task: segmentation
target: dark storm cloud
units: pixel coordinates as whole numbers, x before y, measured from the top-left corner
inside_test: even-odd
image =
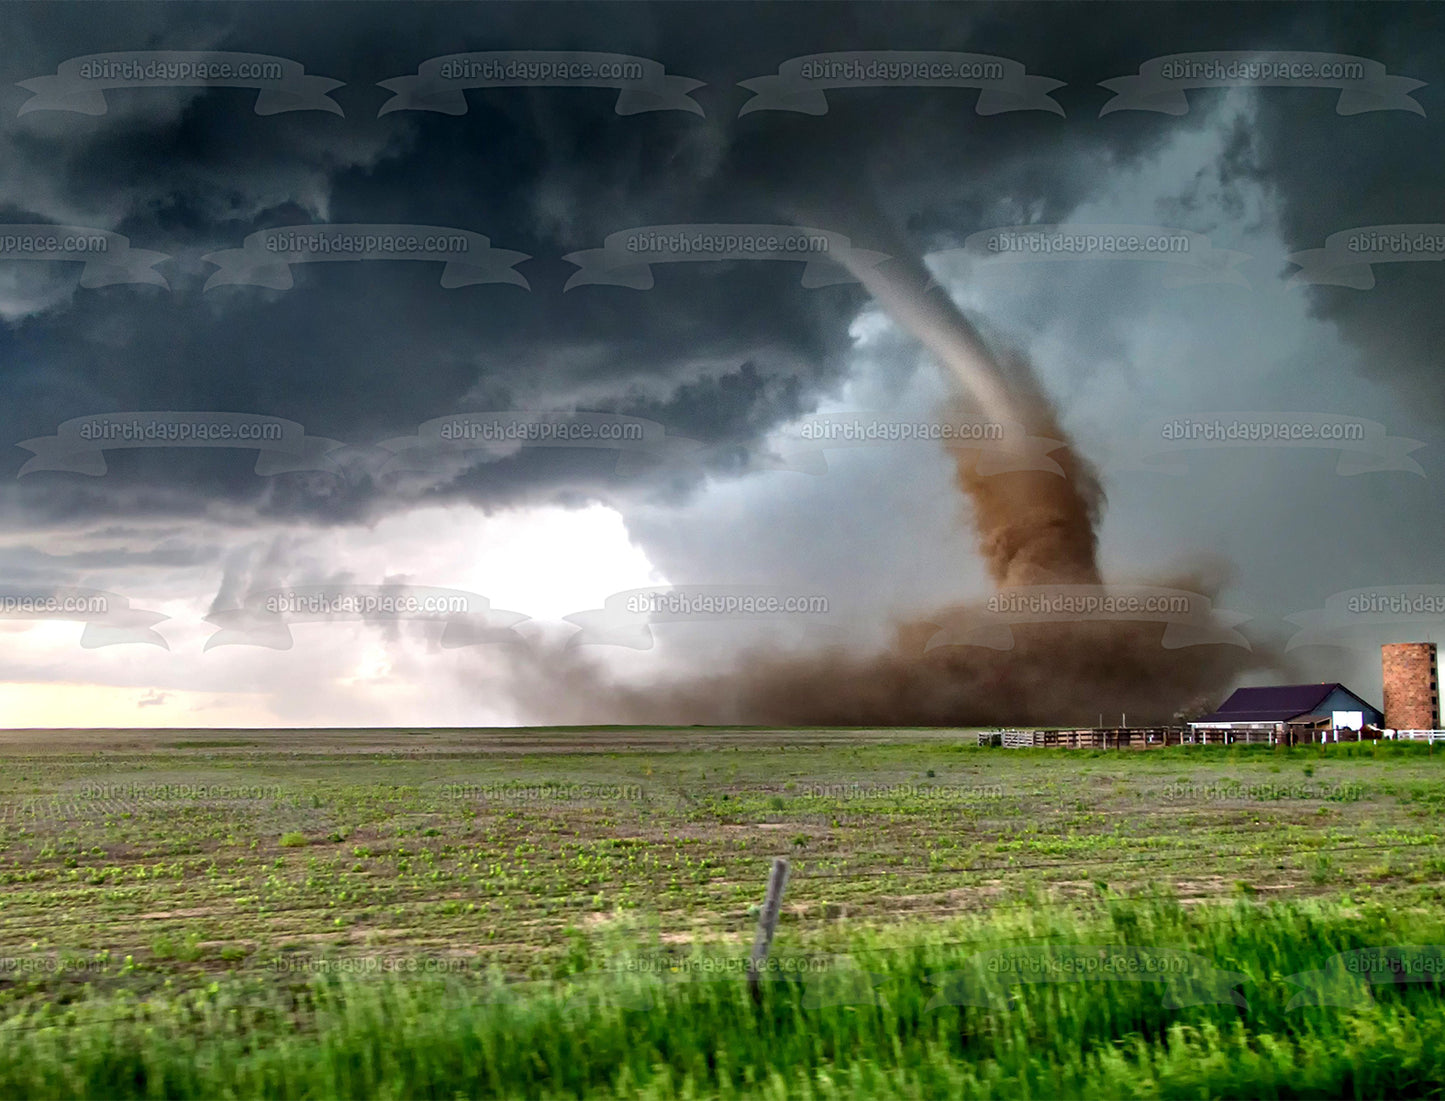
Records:
[[[25,282],[9,284],[9,322],[0,333],[0,442],[52,435],[66,418],[111,411],[194,410],[268,414],[300,422],[308,433],[364,447],[452,411],[576,407],[642,415],[711,447],[696,468],[660,468],[641,487],[681,495],[707,470],[736,470],[770,427],[808,411],[843,382],[848,323],[865,297],[857,286],[800,287],[798,264],[657,265],[654,288],[561,287],[574,268],[559,259],[631,226],[693,222],[778,222],[800,208],[823,210],[864,247],[880,247],[872,205],[905,229],[895,247],[943,247],[986,225],[1062,220],[1116,171],[1181,129],[1203,125],[1209,92],[1193,92],[1188,117],[1126,112],[1096,117],[1109,94],[1096,85],[1169,51],[1263,47],[1357,52],[1429,81],[1435,65],[1425,42],[1381,29],[1395,17],[1268,6],[679,5],[254,5],[9,7],[4,85],[51,73],[67,58],[101,50],[191,48],[261,52],[301,62],[306,72],[347,82],[331,95],[347,113],[255,114],[255,91],[112,90],[104,116],[15,112],[30,94],[16,87],[0,96],[6,169],[0,171],[2,220],[94,223],[175,258],[159,267],[171,285],[76,289],[74,265],[25,264]],[[105,478],[42,472],[10,484],[11,505],[43,519],[212,514],[334,521],[368,517],[424,499],[496,505],[546,499],[570,502],[627,489],[610,452],[531,449],[420,479],[380,480],[361,452],[338,452],[350,478],[315,472],[257,477],[253,451],[109,451]],[[319,221],[454,226],[535,258],[518,266],[532,288],[488,284],[444,290],[436,262],[295,265],[292,290],[202,286],[215,267],[201,260],[262,228]],[[1068,118],[1037,110],[981,116],[971,89],[864,89],[829,92],[826,116],[737,112],[750,94],[736,85],[801,54],[862,48],[956,50],[998,55],[1068,84],[1054,93]],[[376,85],[441,54],[484,49],[586,49],[642,56],[708,85],[692,94],[708,117],[673,110],[621,116],[604,89],[503,89],[467,92],[467,114],[376,113],[390,94]],[[1261,135],[1240,142],[1234,171],[1262,174],[1282,188],[1329,171],[1343,145],[1356,160],[1350,190],[1367,188],[1366,147],[1379,147],[1393,178],[1417,179],[1405,159],[1423,120],[1398,112],[1338,118],[1331,91],[1260,91]],[[1380,291],[1332,308],[1366,341],[1401,325],[1429,333],[1406,302],[1386,321]],[[1337,213],[1308,217],[1289,202],[1291,235],[1307,248],[1355,214],[1338,194]],[[1361,221],[1430,220],[1434,214],[1383,194],[1361,205]],[[1400,280],[1438,279],[1414,266]],[[1312,292],[1345,303],[1353,291]]]
[[[1445,36],[1445,11],[1433,6],[1382,6],[1378,11],[1329,6],[1312,12],[1311,22],[1325,23],[1331,35],[1354,44],[1351,53],[1388,60],[1390,70],[1425,80],[1429,85],[1412,94],[1426,111],[1427,119],[1400,110],[1326,119],[1328,125],[1309,126],[1305,92],[1282,90],[1261,98],[1254,128],[1240,136],[1236,154],[1222,169],[1264,181],[1274,192],[1283,237],[1295,252],[1321,248],[1332,233],[1376,225],[1445,222],[1441,183],[1445,168],[1445,150],[1438,136],[1439,121],[1445,111],[1439,49]],[[1362,370],[1389,383],[1438,416],[1445,408],[1445,314],[1439,307],[1445,292],[1445,265],[1434,263],[1375,264],[1376,285],[1368,290],[1329,286],[1302,287],[1317,315],[1336,322],[1342,335],[1360,350]]]

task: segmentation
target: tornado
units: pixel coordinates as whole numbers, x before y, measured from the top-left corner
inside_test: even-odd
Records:
[[[1009,648],[929,644],[941,624],[991,623],[981,603],[949,606],[894,626],[892,645],[882,652],[861,656],[842,647],[801,654],[760,651],[746,654],[731,668],[679,681],[642,686],[616,684],[580,652],[559,647],[514,658],[511,687],[525,707],[549,721],[824,726],[952,726],[1042,724],[1093,726],[1100,713],[1165,723],[1206,709],[1247,670],[1282,668],[1280,656],[1237,644],[1164,645],[1165,623],[1122,619],[1012,623]],[[983,473],[976,449],[954,448],[955,482],[969,501],[978,547],[995,587],[1101,585],[1097,533],[1105,497],[1095,468],[1078,453],[1025,354],[997,351],[932,277],[920,256],[874,212],[861,219],[843,220],[851,240],[890,257],[877,265],[838,257],[898,327],[916,339],[949,375],[953,392],[939,418],[962,413],[994,420],[1057,443],[1049,453],[1056,467]],[[1219,562],[1132,580],[1214,598],[1228,576]],[[840,224],[800,210],[792,215],[799,225],[832,228]]]
[[[895,256],[881,265],[861,264],[851,252],[839,258],[899,327],[914,336],[947,371],[958,393],[946,413],[971,411],[1001,425],[1021,426],[1027,435],[1057,441],[1060,446],[1050,454],[1062,471],[1028,470],[984,476],[976,472],[977,452],[965,448],[955,450],[956,479],[973,504],[980,549],[994,582],[1001,586],[1099,583],[1096,529],[1104,497],[1093,466],[1081,459],[1063,429],[1026,359],[1017,354],[998,356],[990,349],[976,327],[934,281],[921,259],[914,255]]]

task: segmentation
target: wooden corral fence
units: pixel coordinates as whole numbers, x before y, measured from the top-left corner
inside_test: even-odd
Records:
[[[1175,727],[1152,727],[1148,728],[1100,728],[1065,730],[1001,730],[1000,745],[1011,748],[1031,747],[1046,748],[1095,749],[1142,749],[1192,743],[1192,735],[1187,729]]]
[[[1301,745],[1327,742],[1372,740],[1380,737],[1382,732],[1370,730],[1286,728],[1282,731],[1196,730],[1185,727],[1096,728],[1063,730],[1012,729],[999,731],[997,744],[1007,748],[1128,749],[1138,750],[1181,745]],[[1445,740],[1445,731],[1427,732],[1401,732],[1397,736],[1434,734],[1433,740]],[[985,735],[980,737],[979,744],[985,744]]]

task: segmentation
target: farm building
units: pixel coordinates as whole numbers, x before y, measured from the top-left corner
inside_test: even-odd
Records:
[[[1359,730],[1364,726],[1379,727],[1382,721],[1382,712],[1339,683],[1311,684],[1245,688],[1237,689],[1216,711],[1188,724],[1195,734],[1206,737],[1216,731],[1230,735],[1303,733],[1311,741],[1308,731]]]

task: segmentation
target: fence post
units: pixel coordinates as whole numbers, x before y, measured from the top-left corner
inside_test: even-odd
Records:
[[[751,997],[755,1004],[761,1004],[760,971],[767,959],[774,933],[780,914],[783,894],[790,874],[790,863],[786,858],[775,857],[772,864],[763,907],[760,913],[756,934],[750,957],[748,980]]]

